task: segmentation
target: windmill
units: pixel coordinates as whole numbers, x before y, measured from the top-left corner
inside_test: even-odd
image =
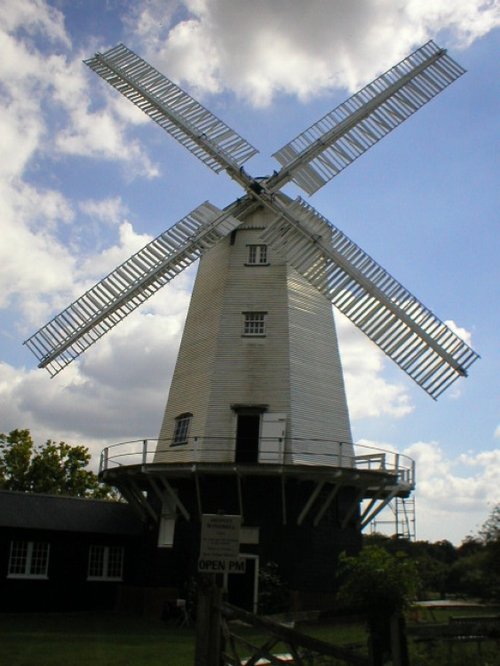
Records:
[[[252,178],[242,166],[257,152],[247,141],[132,51],[121,44],[84,62],[216,173],[224,171],[243,188],[242,196],[222,210],[208,202],[201,204],[80,297],[24,342],[53,377],[176,275],[200,258],[200,264],[160,434],[153,458],[145,441],[140,465],[127,464],[126,449],[104,452],[102,477],[115,484],[145,515],[160,522],[160,542],[181,552],[193,535],[178,524],[174,541],[173,527],[179,517],[187,524],[201,514],[222,509],[242,515],[248,530],[248,551],[282,562],[286,578],[299,589],[331,589],[331,559],[339,549],[357,543],[359,532],[392,498],[407,496],[413,487],[413,468],[396,455],[390,464],[384,452],[356,455],[352,440],[331,306],[338,308],[434,400],[468,369],[479,356],[381,266],[302,198],[291,200],[281,189],[292,181],[310,196],[465,72],[432,40],[387,71],[273,154],[281,167],[269,177]],[[359,502],[368,498],[368,506],[360,513]],[[295,566],[286,558],[293,546]],[[303,573],[313,561],[315,572]]]

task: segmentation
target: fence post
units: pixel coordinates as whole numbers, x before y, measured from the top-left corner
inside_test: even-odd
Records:
[[[146,465],[147,461],[147,448],[148,440],[146,439],[144,440],[143,441],[142,460],[142,465]]]
[[[409,659],[406,635],[406,623],[403,615],[399,613],[395,613],[391,618],[390,626],[392,662],[393,666],[409,666]]]
[[[198,576],[198,595],[196,621],[196,631],[195,666],[220,666],[221,662],[221,613],[220,609],[222,592],[215,582],[215,574],[204,574]]]

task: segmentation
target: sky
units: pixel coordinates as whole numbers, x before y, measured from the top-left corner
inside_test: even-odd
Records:
[[[101,448],[119,441],[157,437],[196,268],[189,268],[52,380],[21,343],[82,293],[145,244],[207,199],[222,208],[242,192],[225,174],[215,175],[81,62],[121,41],[179,84],[261,151],[245,167],[254,176],[270,174],[278,165],[270,155],[357,90],[431,38],[467,69],[467,73],[308,200],[311,204],[362,247],[444,321],[451,322],[481,355],[467,379],[458,381],[435,403],[339,314],[337,321],[354,441],[405,453],[417,461],[416,538],[459,542],[476,533],[500,499],[499,312],[498,170],[500,90],[498,69],[500,6],[493,0],[301,0],[150,0],[0,0],[0,433],[28,427],[39,444],[49,438],[89,446],[96,466]],[[300,193],[292,183],[284,190],[294,197]]]

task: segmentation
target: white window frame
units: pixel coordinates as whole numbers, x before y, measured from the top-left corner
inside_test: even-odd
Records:
[[[262,265],[268,265],[268,249],[267,245],[263,244],[249,244],[247,246],[248,250],[247,265],[251,266]]]
[[[266,322],[267,312],[259,311],[243,312],[243,336],[248,337],[266,337]]]
[[[183,413],[175,418],[175,423],[173,436],[171,446],[175,446],[184,445],[188,443],[189,437],[189,432],[193,415],[192,413]]]
[[[11,543],[7,578],[48,579],[48,569],[50,550],[50,544],[47,542],[41,542],[17,540],[13,540]]]
[[[107,545],[90,545],[89,552],[87,580],[92,581],[123,581],[123,576],[124,550],[124,546],[115,545],[111,546]]]

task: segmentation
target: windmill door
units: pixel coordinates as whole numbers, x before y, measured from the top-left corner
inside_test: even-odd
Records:
[[[259,461],[265,463],[283,463],[284,450],[286,430],[286,414],[282,413],[263,413],[262,418]]]
[[[259,443],[260,425],[261,413],[238,413],[237,419],[236,440],[235,463],[257,463],[258,459]]]

